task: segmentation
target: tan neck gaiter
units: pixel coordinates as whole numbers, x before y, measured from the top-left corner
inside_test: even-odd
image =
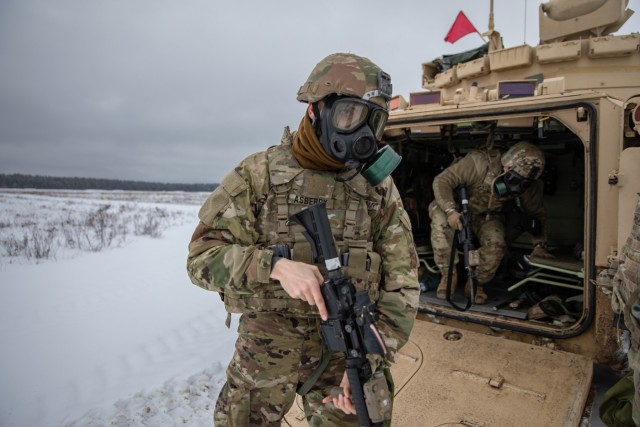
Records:
[[[311,119],[306,113],[301,121],[292,145],[292,150],[295,158],[303,168],[308,169],[323,171],[339,170],[343,168],[344,164],[330,157],[324,150],[311,124]]]

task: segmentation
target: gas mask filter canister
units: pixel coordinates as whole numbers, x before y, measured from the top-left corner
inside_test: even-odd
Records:
[[[400,163],[402,158],[391,148],[393,147],[387,145],[379,150],[371,160],[366,164],[361,173],[367,180],[371,184],[375,186],[377,185],[393,172]]]

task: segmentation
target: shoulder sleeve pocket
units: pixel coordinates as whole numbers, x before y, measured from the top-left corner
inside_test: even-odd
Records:
[[[216,217],[230,205],[232,198],[237,196],[248,188],[246,181],[240,176],[236,170],[231,170],[222,180],[220,184],[207,199],[199,211],[199,217],[202,222],[208,226],[212,226]]]
[[[220,186],[224,188],[227,193],[232,197],[236,196],[249,187],[246,182],[242,176],[240,176],[236,170],[231,170],[223,179]]]

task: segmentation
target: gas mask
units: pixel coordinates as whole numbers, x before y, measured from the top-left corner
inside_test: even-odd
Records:
[[[320,118],[319,123],[315,124],[319,139],[325,152],[334,159],[345,164],[346,168],[362,171],[363,175],[372,185],[377,185],[397,167],[401,159],[389,145],[380,150],[377,149],[377,143],[383,135],[388,116],[387,110],[374,103],[353,97],[341,97],[333,95],[325,98],[322,112],[318,111],[317,103],[313,104],[315,116]]]
[[[499,197],[515,197],[523,193],[534,184],[535,178],[540,170],[540,168],[534,165],[526,177],[520,175],[512,169],[507,171],[495,179],[493,185],[495,194]]]

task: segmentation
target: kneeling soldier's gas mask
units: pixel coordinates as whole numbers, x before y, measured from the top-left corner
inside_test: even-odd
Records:
[[[535,176],[539,169],[535,167],[528,176],[524,177],[513,170],[508,170],[500,176],[494,181],[494,191],[498,197],[517,196],[523,193],[535,182],[535,178],[533,179],[529,176]]]

